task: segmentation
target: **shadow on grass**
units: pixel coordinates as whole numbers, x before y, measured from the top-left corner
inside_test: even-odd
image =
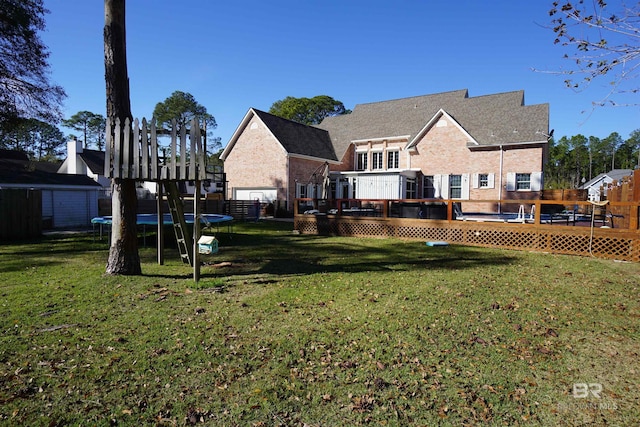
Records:
[[[203,256],[201,261],[207,264],[230,263],[232,267],[218,268],[205,265],[201,270],[201,278],[206,280],[254,275],[259,276],[280,276],[343,272],[344,273],[427,270],[456,270],[474,268],[480,265],[505,265],[513,262],[517,256],[488,249],[461,246],[427,247],[423,241],[409,241],[390,239],[351,238],[293,234],[291,226],[252,223],[237,226],[235,233],[219,233],[220,252],[212,256]],[[65,263],[68,258],[98,252],[108,254],[109,248],[104,242],[95,242],[91,235],[51,236],[34,241],[17,243],[0,248],[4,260],[0,264],[0,272],[19,270],[27,265],[50,266]],[[149,277],[159,277],[178,280],[189,280],[194,276],[190,267],[183,268],[173,262],[180,259],[175,243],[168,239],[165,243],[165,258],[171,265],[142,269],[153,272],[142,274]],[[146,248],[140,247],[141,263],[146,264],[155,263],[156,256],[152,239],[148,239]]]
[[[234,266],[214,272],[205,272],[202,277],[228,277],[251,274],[265,275],[301,275],[323,273],[348,272],[438,270],[456,270],[474,268],[480,265],[505,265],[514,262],[516,257],[481,248],[453,246],[430,248],[420,241],[399,241],[395,239],[368,239],[276,234],[236,234],[215,258],[220,262],[228,261]]]

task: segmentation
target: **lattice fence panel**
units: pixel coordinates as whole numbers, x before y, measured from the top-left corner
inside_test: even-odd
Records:
[[[606,237],[599,237],[593,239],[591,251],[594,255],[610,258],[618,259],[622,258],[626,259],[632,254],[633,244],[633,240],[629,239]]]
[[[318,232],[317,226],[316,222],[308,221],[295,221],[295,229],[299,231],[302,234],[317,234]]]
[[[549,250],[556,253],[587,255],[589,254],[588,248],[589,242],[589,235],[563,234],[552,234],[549,243],[550,245]]]
[[[355,223],[349,222],[338,223],[337,231],[339,235],[354,236],[364,236],[387,237],[388,234],[387,227],[384,223],[378,222],[366,223],[368,222],[359,222]]]
[[[436,240],[447,240],[447,229],[416,226],[396,226],[395,229],[395,236],[401,238],[415,239]]]
[[[328,234],[348,236],[393,237],[421,240],[443,240],[450,243],[523,250],[532,250],[586,256],[591,254],[600,257],[640,262],[640,239],[628,234],[622,235],[614,230],[607,231],[600,229],[591,242],[590,229],[577,227],[537,227],[526,225],[516,227],[503,224],[473,224],[457,222],[446,223],[440,222],[426,222],[418,224],[413,219],[403,223],[396,220],[388,222],[377,220],[355,222],[351,220],[320,221],[296,218],[294,227],[302,234]]]
[[[451,243],[464,243],[465,239],[465,237],[464,239],[465,234],[464,230],[459,228],[451,228],[447,230],[447,236],[446,240],[450,242]]]

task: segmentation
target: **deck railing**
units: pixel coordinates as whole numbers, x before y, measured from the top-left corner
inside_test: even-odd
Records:
[[[639,202],[610,202],[602,207],[586,201],[514,200],[491,200],[471,201],[449,200],[327,200],[297,199],[295,205],[294,228],[304,234],[336,235],[362,237],[393,237],[406,239],[439,240],[457,244],[612,258],[629,261],[640,262],[640,231],[638,227]],[[491,206],[497,209],[484,212],[484,217],[477,212],[468,212],[465,206]]]

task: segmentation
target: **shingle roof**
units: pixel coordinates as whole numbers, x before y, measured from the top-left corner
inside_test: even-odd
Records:
[[[614,181],[619,181],[623,178],[632,174],[633,174],[633,170],[629,169],[613,169],[608,172],[599,174],[594,178],[579,187],[582,189],[586,189],[596,184],[600,185],[600,182],[604,180],[604,178],[608,177]]]
[[[329,132],[332,142],[339,157],[343,156],[352,141],[357,140],[401,136],[408,135],[410,142],[441,109],[454,118],[474,139],[481,146],[488,146],[536,142],[547,142],[544,134],[548,132],[549,104],[524,105],[524,90],[469,98],[467,89],[455,91],[365,104],[357,104],[351,114],[325,118],[317,127]]]
[[[320,158],[330,160],[338,160],[327,131],[319,128],[305,125],[295,122],[256,109],[252,109],[255,113],[264,123],[283,146],[288,153]]]
[[[83,160],[91,171],[92,172],[97,175],[104,175],[105,152],[103,151],[84,149],[80,155]]]
[[[73,175],[53,173],[36,166],[36,162],[32,162],[12,159],[0,159],[0,186],[3,184],[24,184],[37,186],[46,185],[81,186],[100,186],[97,182],[85,175]]]

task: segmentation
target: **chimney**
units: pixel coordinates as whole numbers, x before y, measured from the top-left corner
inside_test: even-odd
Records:
[[[68,169],[67,173],[72,174],[79,174],[78,167],[79,161],[78,157],[83,151],[82,142],[75,138],[67,142]]]

